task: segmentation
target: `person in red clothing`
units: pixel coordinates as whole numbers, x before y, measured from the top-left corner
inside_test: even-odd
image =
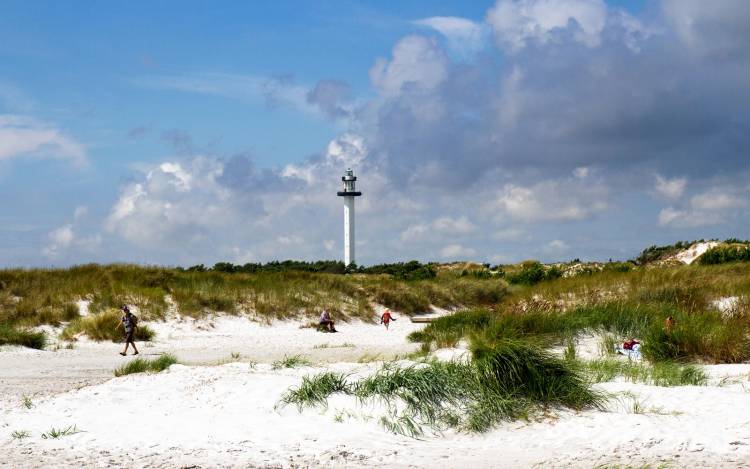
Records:
[[[389,327],[389,324],[391,320],[395,321],[396,319],[391,315],[390,311],[386,309],[381,316],[381,323],[385,326],[388,331]]]
[[[628,350],[633,350],[634,345],[639,344],[640,344],[640,342],[634,338],[631,337],[623,343],[623,349]]]

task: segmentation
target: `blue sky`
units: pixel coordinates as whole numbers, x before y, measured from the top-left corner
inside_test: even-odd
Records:
[[[341,210],[335,195],[339,174],[350,164],[361,174],[360,263],[406,259],[508,262],[528,258],[627,258],[650,244],[689,238],[747,236],[748,166],[748,8],[740,1],[728,0],[709,11],[700,1],[500,0],[496,2],[111,2],[3,2],[0,11],[0,198],[0,266],[28,266],[120,261],[171,264],[262,261],[279,258],[340,258]]]

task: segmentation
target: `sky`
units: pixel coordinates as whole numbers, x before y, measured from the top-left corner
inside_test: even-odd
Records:
[[[544,261],[629,259],[648,246],[702,238],[750,238],[750,6],[746,0],[587,0],[228,2],[179,1],[73,2],[2,0],[0,12],[0,267],[26,267],[118,262],[182,266],[223,261],[235,263],[343,258],[343,206],[337,195],[345,168],[354,168],[363,196],[357,199],[357,262],[364,265],[404,260],[509,263],[531,258]]]

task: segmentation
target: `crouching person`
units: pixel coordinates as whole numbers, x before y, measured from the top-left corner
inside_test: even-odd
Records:
[[[324,309],[320,317],[319,325],[319,329],[328,332],[338,332],[335,328],[334,322],[329,312]]]

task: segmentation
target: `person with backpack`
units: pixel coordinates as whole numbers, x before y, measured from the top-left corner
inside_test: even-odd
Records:
[[[119,354],[123,356],[127,355],[128,346],[131,345],[134,351],[133,355],[137,355],[139,354],[134,341],[134,335],[137,328],[137,324],[138,320],[136,316],[131,313],[127,305],[123,305],[121,309],[124,313],[117,327],[123,326],[125,334],[125,349]]]

